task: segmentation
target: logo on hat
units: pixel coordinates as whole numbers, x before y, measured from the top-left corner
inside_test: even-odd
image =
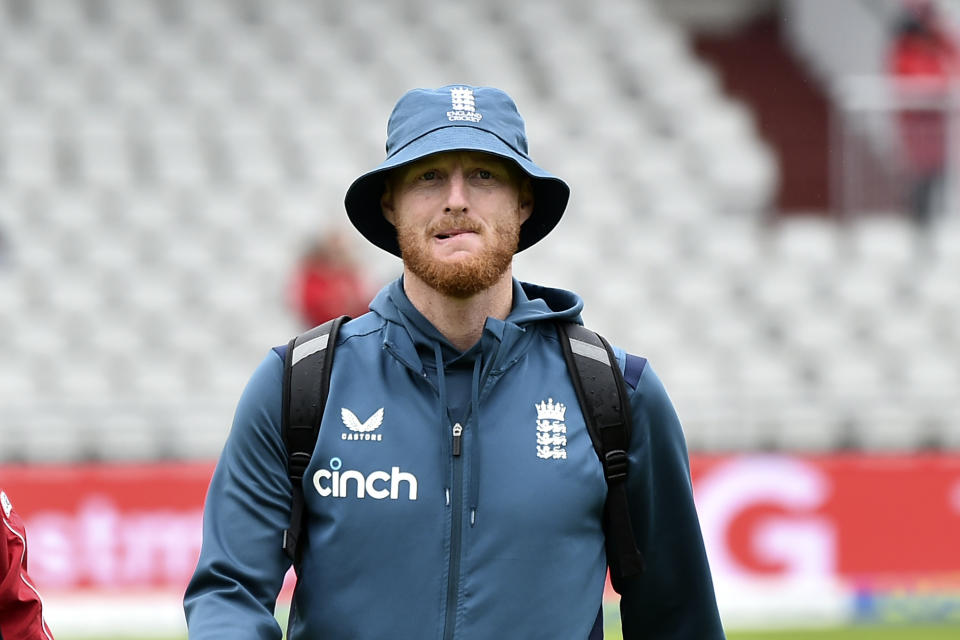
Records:
[[[471,88],[451,88],[451,95],[452,111],[448,111],[446,115],[450,121],[468,121],[476,123],[482,119],[482,114],[476,111],[474,94]]]

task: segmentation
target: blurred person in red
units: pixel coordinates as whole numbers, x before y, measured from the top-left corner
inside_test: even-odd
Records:
[[[901,110],[898,115],[901,136],[908,168],[909,189],[908,198],[912,218],[919,228],[928,228],[933,216],[935,196],[941,191],[948,157],[948,106],[953,83],[957,81],[960,62],[956,37],[944,24],[932,3],[926,0],[906,2],[896,25],[888,63],[890,72],[896,82],[896,89],[910,106]]]
[[[0,548],[0,639],[35,640],[52,640],[53,636],[43,617],[43,607],[40,595],[27,572],[27,546],[25,529],[22,520],[14,510],[5,492],[0,491],[0,517],[3,523],[2,548]]]
[[[309,247],[300,260],[295,269],[289,292],[291,305],[307,327],[317,326],[330,319],[342,315],[357,317],[366,313],[372,296],[368,284],[352,256],[346,239],[341,232],[332,232],[320,238]]]

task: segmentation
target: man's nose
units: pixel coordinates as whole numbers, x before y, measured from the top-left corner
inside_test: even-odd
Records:
[[[466,176],[459,170],[451,172],[448,181],[447,204],[444,211],[451,213],[459,213],[466,212],[467,208]]]

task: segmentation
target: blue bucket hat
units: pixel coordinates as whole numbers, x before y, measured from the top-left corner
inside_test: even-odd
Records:
[[[504,92],[496,88],[450,85],[436,89],[413,89],[400,98],[391,115],[387,126],[386,160],[373,170],[356,179],[346,192],[345,205],[349,219],[363,236],[377,246],[397,256],[401,254],[394,227],[383,215],[380,202],[387,174],[393,169],[435,153],[457,150],[470,150],[486,152],[513,160],[531,179],[534,197],[534,210],[521,227],[518,252],[539,241],[557,225],[569,199],[569,187],[564,182],[533,163],[529,156],[524,122],[513,100]]]

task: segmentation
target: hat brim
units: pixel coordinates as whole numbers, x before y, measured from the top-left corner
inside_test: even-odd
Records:
[[[381,201],[386,177],[390,170],[415,161],[429,155],[446,151],[467,150],[486,152],[512,160],[531,178],[534,197],[534,207],[530,217],[521,227],[517,252],[522,251],[545,237],[560,221],[569,199],[569,187],[563,181],[536,165],[528,158],[518,153],[498,137],[484,130],[468,126],[458,125],[432,130],[399,150],[374,169],[355,180],[346,193],[345,205],[350,221],[364,237],[375,245],[397,256],[401,256],[394,226],[383,216]]]

